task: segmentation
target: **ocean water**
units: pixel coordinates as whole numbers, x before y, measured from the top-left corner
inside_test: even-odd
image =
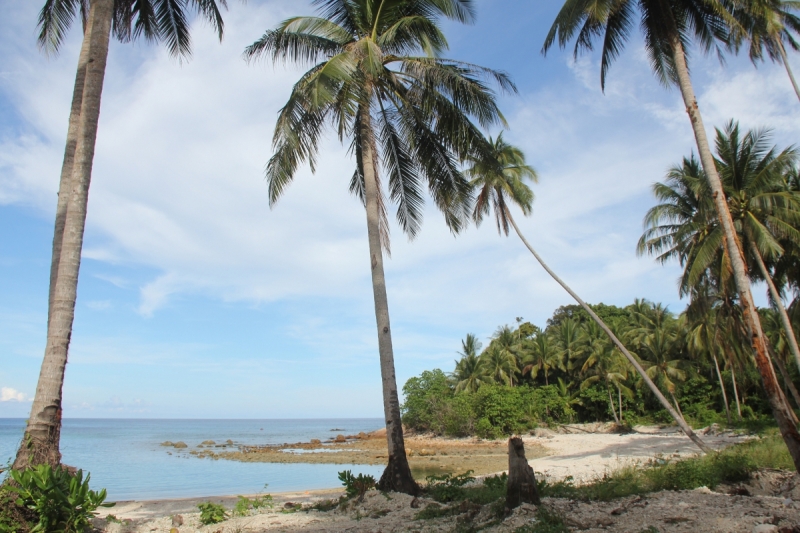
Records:
[[[234,461],[202,459],[167,453],[175,449],[159,446],[162,441],[185,441],[191,448],[205,440],[213,440],[219,443],[229,439],[242,444],[276,444],[306,442],[313,438],[324,440],[341,433],[346,435],[373,431],[383,426],[383,419],[213,420],[114,419],[64,419],[60,446],[64,463],[90,472],[92,489],[107,488],[109,501],[182,498],[223,495],[252,494],[263,492],[276,492],[339,487],[338,472],[346,469],[379,477],[383,466],[352,465],[245,463]],[[23,434],[25,425],[24,419],[0,419],[0,462],[13,459]]]

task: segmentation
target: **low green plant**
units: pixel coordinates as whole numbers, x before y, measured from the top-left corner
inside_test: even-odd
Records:
[[[233,516],[249,516],[253,510],[257,510],[263,508],[270,508],[274,507],[274,500],[270,494],[266,494],[264,495],[256,496],[252,499],[244,496],[239,495],[236,503],[232,512]]]
[[[462,474],[454,475],[450,474],[434,475],[430,475],[426,477],[427,485],[425,488],[426,492],[435,500],[439,502],[445,503],[464,499],[464,486],[476,479],[471,476],[473,470],[469,470]]]
[[[337,508],[344,501],[344,497],[338,499],[326,499],[316,502],[309,507],[310,510],[316,510],[322,512],[327,512]]]
[[[112,507],[114,503],[104,503],[107,494],[105,489],[94,491],[89,488],[90,475],[83,476],[83,471],[79,470],[73,474],[61,467],[53,468],[49,465],[39,465],[22,471],[10,470],[10,475],[16,485],[8,485],[7,489],[17,494],[14,503],[33,512],[36,516],[36,522],[30,529],[31,533],[47,533],[54,531],[68,533],[84,531],[89,525],[91,520],[95,515],[95,510],[100,507]]]
[[[204,525],[208,525],[220,523],[228,518],[228,514],[223,506],[219,504],[215,504],[211,502],[204,502],[197,505],[200,512],[200,522]]]
[[[345,491],[348,498],[358,497],[359,501],[361,501],[367,491],[375,487],[375,478],[371,475],[359,474],[355,477],[349,469],[338,473],[338,477],[345,488]]]
[[[536,521],[532,524],[517,528],[514,533],[569,533],[569,529],[564,522],[563,518],[559,513],[544,506],[540,506],[536,512]]]

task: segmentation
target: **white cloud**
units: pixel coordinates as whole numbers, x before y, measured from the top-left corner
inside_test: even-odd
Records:
[[[27,400],[27,396],[23,393],[9,387],[0,387],[0,402],[24,402]]]

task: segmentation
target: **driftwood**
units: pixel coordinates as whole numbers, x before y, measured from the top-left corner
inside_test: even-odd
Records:
[[[530,466],[525,456],[523,441],[520,437],[513,437],[509,439],[508,451],[509,463],[507,487],[506,508],[513,509],[524,503],[531,503],[536,505],[540,505],[541,501],[537,488],[536,482],[533,470]]]

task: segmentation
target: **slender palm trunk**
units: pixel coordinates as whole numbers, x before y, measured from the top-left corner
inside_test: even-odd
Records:
[[[788,75],[798,98],[800,101],[800,88],[797,83],[794,76],[793,72],[790,66],[786,52],[782,42],[779,40],[777,44],[778,49],[782,60]]]
[[[596,313],[564,282],[552,271],[529,243],[522,234],[510,212],[506,211],[507,216],[518,236],[540,264],[555,281],[565,289],[609,337],[616,347],[620,350],[661,404],[684,432],[702,451],[707,453],[713,450],[702,441],[680,415],[673,408],[639,363]]]
[[[68,129],[59,186],[52,251],[49,292],[48,305],[48,324],[53,311],[52,308],[57,275],[61,254],[64,227],[72,182],[72,176],[79,129],[81,108],[89,55],[89,51],[92,32],[93,17],[89,17],[85,30],[79,57],[68,124]]]
[[[388,463],[378,483],[379,490],[402,492],[415,495],[420,491],[412,476],[405,451],[395,371],[381,243],[380,239],[378,194],[375,161],[376,154],[372,132],[369,105],[363,105],[359,113],[359,125],[362,145],[361,149],[364,178],[368,236],[379,351],[388,451]]]
[[[623,416],[623,406],[622,399],[621,390],[618,385],[617,387],[618,393],[619,413],[620,423],[624,423]]]
[[[607,391],[608,395],[609,403],[615,422],[619,425],[620,421],[617,415],[616,408],[614,404],[612,396],[610,387],[607,386]]]
[[[671,44],[679,86],[694,133],[699,155],[711,190],[714,203],[725,238],[725,243],[731,262],[735,283],[737,288],[757,367],[762,378],[763,386],[782,436],[788,448],[796,469],[800,472],[800,433],[794,423],[768,355],[762,329],[750,288],[740,243],[738,242],[722,184],[716,168],[690,78],[683,47],[674,20],[672,26],[674,34]]]
[[[800,370],[800,348],[798,345],[789,316],[784,305],[780,294],[777,289],[765,264],[761,255],[755,245],[751,244],[752,254],[760,271],[766,282],[773,301],[778,311],[792,353],[799,370]]]
[[[800,394],[791,379],[787,368],[781,356],[774,351],[770,345],[770,354],[772,359],[778,368],[780,374],[784,382],[785,388],[793,398],[796,406],[800,407]]]
[[[736,379],[734,362],[732,353],[729,356],[729,365],[731,372],[734,395],[737,411],[737,416],[739,421],[742,422],[742,417],[740,400],[738,392],[738,388]]]
[[[716,355],[712,347],[711,354],[713,359],[721,390],[724,404],[726,412],[726,416],[728,425],[730,426],[732,422],[731,417],[730,408],[725,388],[723,379],[721,375],[720,369]]]
[[[678,412],[683,419],[683,415],[676,397],[675,397],[674,393],[670,392],[670,395],[673,401],[675,407]]]
[[[113,10],[113,0],[95,0],[91,5],[88,37],[90,41],[86,59],[84,79],[69,189],[60,193],[68,197],[60,254],[54,286],[51,290],[51,304],[48,322],[47,344],[30,416],[25,433],[14,463],[14,469],[22,469],[30,465],[47,463],[56,466],[60,461],[59,445],[62,413],[62,389],[73,322],[88,195],[95,145]]]

